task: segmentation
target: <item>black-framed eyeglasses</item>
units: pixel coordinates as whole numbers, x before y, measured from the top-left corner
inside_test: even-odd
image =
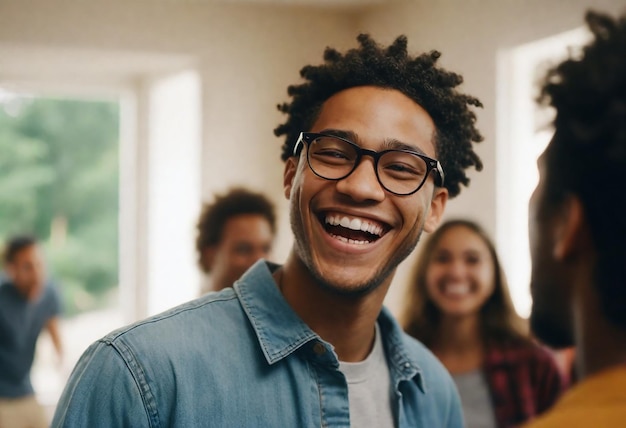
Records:
[[[436,160],[414,151],[396,149],[384,150],[379,152],[365,149],[346,139],[338,136],[315,133],[301,132],[299,137],[294,147],[293,155],[297,156],[301,148],[306,142],[307,150],[307,161],[310,168],[317,176],[329,180],[340,180],[346,178],[357,168],[363,156],[373,157],[376,176],[381,186],[392,194],[404,196],[413,194],[423,186],[431,171],[435,171],[435,185],[443,186],[444,174],[441,164]]]

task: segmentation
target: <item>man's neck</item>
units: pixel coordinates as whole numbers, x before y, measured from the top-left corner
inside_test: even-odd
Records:
[[[626,332],[607,320],[604,314],[598,297],[593,291],[595,286],[582,286],[579,290],[574,317],[576,352],[576,370],[580,379],[593,375],[601,371],[620,365],[626,365]]]
[[[283,267],[274,273],[274,277],[288,303],[306,324],[323,339],[333,345],[340,360],[346,362],[355,362],[364,360],[372,349],[375,334],[375,323],[381,309],[386,292],[391,282],[391,278],[383,284],[374,290],[361,296],[344,296],[326,288],[317,283],[300,259],[292,253]]]

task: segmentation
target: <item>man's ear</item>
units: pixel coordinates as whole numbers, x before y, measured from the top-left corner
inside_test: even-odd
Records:
[[[445,208],[448,198],[448,189],[441,187],[436,187],[431,201],[430,208],[427,214],[424,224],[424,231],[430,233],[434,231],[437,227],[442,219]]]
[[[297,170],[298,162],[298,158],[292,156],[287,159],[285,163],[284,176],[283,184],[284,186],[284,194],[287,199],[291,198],[290,197],[291,190],[293,186],[293,181]]]
[[[574,195],[566,196],[554,225],[554,242],[553,255],[558,260],[565,260],[569,258],[577,252],[584,246],[588,244],[589,237],[585,217],[584,209],[582,203],[578,197]]]

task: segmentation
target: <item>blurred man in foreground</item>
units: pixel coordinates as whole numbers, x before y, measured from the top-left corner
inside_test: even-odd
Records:
[[[532,266],[531,288],[533,299],[531,325],[536,335],[546,343],[555,347],[576,346],[576,371],[579,381],[547,414],[528,426],[533,428],[580,427],[624,427],[626,422],[626,192],[623,188],[626,183],[626,17],[616,20],[605,15],[589,12],[585,19],[595,38],[583,51],[583,56],[562,62],[547,75],[541,96],[556,108],[554,137],[538,162],[540,180],[531,200],[529,213]]]

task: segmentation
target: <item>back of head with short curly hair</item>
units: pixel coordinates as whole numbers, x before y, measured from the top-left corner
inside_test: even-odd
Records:
[[[612,322],[626,329],[626,240],[626,192],[623,187],[626,182],[626,15],[617,20],[599,13],[587,12],[586,19],[588,26],[594,36],[594,40],[584,48],[582,58],[572,58],[563,62],[549,72],[543,85],[541,100],[552,105],[556,109],[555,134],[546,152],[546,202],[556,207],[566,194],[576,194],[583,203],[586,217],[597,253],[596,272],[596,283],[605,314]]]
[[[348,88],[362,86],[373,86],[397,90],[413,100],[429,113],[437,129],[435,145],[437,156],[443,167],[445,175],[445,185],[451,198],[460,193],[460,184],[466,185],[470,182],[464,170],[472,165],[478,170],[482,170],[482,162],[474,151],[472,143],[482,141],[482,136],[475,126],[476,117],[470,106],[483,107],[478,99],[458,92],[455,88],[462,83],[463,77],[436,66],[441,53],[434,51],[413,57],[407,54],[407,37],[399,36],[387,49],[380,46],[368,35],[362,34],[357,37],[360,48],[350,49],[344,55],[331,48],[326,48],[324,55],[325,63],[319,66],[307,65],[300,72],[306,83],[288,86],[288,93],[292,98],[292,102],[278,105],[279,110],[288,115],[287,121],[275,129],[276,136],[286,136],[282,149],[282,159],[286,160],[293,155],[293,149],[300,132],[310,130],[324,102],[333,95]]]
[[[275,209],[273,203],[263,195],[243,188],[234,188],[224,194],[217,195],[213,203],[204,205],[197,226],[197,232],[196,247],[198,255],[198,261],[200,266],[203,271],[208,272],[209,268],[204,263],[202,255],[204,249],[211,246],[219,244],[222,237],[222,232],[227,221],[235,216],[244,215],[259,215],[266,218],[271,228],[272,233],[276,234],[276,218]]]

